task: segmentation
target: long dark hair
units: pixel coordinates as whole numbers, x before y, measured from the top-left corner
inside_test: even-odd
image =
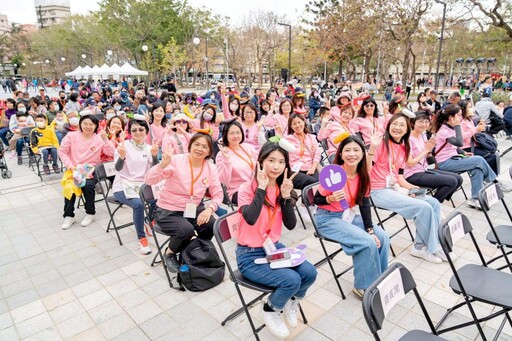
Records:
[[[358,144],[361,149],[363,154],[361,160],[357,166],[357,173],[359,177],[359,185],[355,201],[357,205],[361,205],[364,197],[366,196],[369,191],[371,186],[371,182],[368,170],[366,158],[366,153],[365,146],[363,142],[359,137],[355,135],[351,135],[340,143],[337,149],[333,163],[333,164],[342,165],[344,164],[342,157],[343,148],[349,143],[354,142]]]
[[[365,105],[369,104],[367,103],[372,103],[374,106],[373,117],[379,117],[379,112],[376,101],[373,98],[369,97],[371,98],[366,98],[363,102],[359,110],[357,117],[364,118],[367,116],[367,115],[364,109]]]
[[[285,162],[285,171],[289,171],[287,175],[289,178],[292,174],[290,168],[289,155],[287,151],[281,147],[280,147],[278,143],[268,141],[264,144],[260,150],[258,157],[258,161],[260,166],[262,166],[265,159],[267,159],[270,153],[274,151],[278,151],[284,156]],[[276,184],[280,187],[282,185],[284,178],[284,171],[276,180]],[[294,206],[298,196],[293,189],[291,192],[291,196]],[[277,201],[279,205],[283,204],[282,192],[279,192],[279,196],[277,197]],[[264,205],[270,208],[273,208],[273,203],[268,202],[265,197]],[[257,174],[258,170],[256,166],[255,175],[255,179],[257,178]]]
[[[391,124],[395,121],[400,118],[404,118],[406,122],[407,131],[401,139],[401,141],[396,142],[400,144],[404,143],[405,151],[406,154],[405,157],[406,161],[409,157],[410,151],[409,139],[411,131],[411,127],[409,118],[400,112],[393,115],[388,122],[384,135],[383,140],[386,149],[389,156],[390,149],[389,151],[389,144],[390,140],[393,140],[389,132]]]
[[[401,96],[396,96],[392,98],[389,104],[389,112],[390,114],[394,114],[394,111],[400,108],[398,107],[401,106],[401,102],[403,101],[403,97]]]
[[[462,111],[462,113],[463,119],[470,120],[472,119],[467,116],[468,114],[468,106],[471,102],[468,100],[461,100],[463,101],[459,101],[458,105]]]
[[[162,127],[166,127],[168,119],[167,118],[165,115],[165,106],[163,102],[159,101],[153,103],[153,106],[151,110],[150,117],[150,124],[153,124],[154,120],[153,112],[157,109],[162,107],[164,114],[161,121],[161,125]]]
[[[212,109],[213,112],[211,121],[208,122],[213,123],[215,123],[216,119],[216,110],[213,106],[207,105],[204,108],[203,112],[200,116],[199,124],[201,129],[203,129],[206,121],[204,119],[204,114],[208,109]]]
[[[461,109],[458,105],[452,104],[448,104],[444,109],[439,111],[436,116],[436,118],[434,126],[434,132],[438,132],[442,125],[448,121],[450,117],[456,115]]]

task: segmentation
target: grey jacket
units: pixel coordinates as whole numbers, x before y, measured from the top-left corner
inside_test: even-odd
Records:
[[[503,116],[499,111],[495,104],[492,102],[491,98],[487,98],[485,97],[483,98],[475,104],[475,114],[476,114],[473,119],[475,122],[481,120],[481,119],[485,120],[485,123],[489,125],[490,121],[489,117],[491,112],[493,112],[498,116],[503,119]]]

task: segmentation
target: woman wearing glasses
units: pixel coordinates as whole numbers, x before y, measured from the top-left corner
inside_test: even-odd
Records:
[[[243,107],[241,116],[243,131],[245,135],[245,142],[253,146],[257,153],[261,147],[258,137],[262,130],[262,123],[258,121],[257,109],[254,104],[248,103]]]
[[[183,113],[179,113],[171,119],[169,129],[165,135],[163,141],[162,148],[164,152],[171,150],[175,154],[185,154],[187,151],[189,142],[192,136],[193,121],[189,117]]]
[[[222,141],[224,145],[219,147],[221,152],[216,155],[216,163],[219,174],[220,181],[227,186],[228,195],[232,203],[237,205],[238,199],[238,188],[244,183],[251,180],[254,175],[254,170],[258,154],[252,145],[245,143],[246,139],[243,126],[235,119],[226,122],[223,132]],[[251,103],[245,107],[253,106]]]
[[[133,119],[129,122],[128,129],[132,138],[126,141],[121,140],[114,156],[115,168],[117,172],[112,188],[113,193],[116,200],[132,208],[133,212],[133,220],[137,235],[138,240],[139,252],[144,255],[151,253],[144,229],[144,207],[136,191],[135,194],[129,190],[141,185],[144,181],[145,174],[149,171],[152,166],[157,164],[157,160],[158,146],[155,144],[151,147],[144,142],[149,131],[149,127],[145,121]]]
[[[358,113],[356,118],[349,123],[350,130],[353,134],[360,133],[363,139],[366,149],[368,150],[373,136],[383,136],[387,119],[379,115],[379,111],[375,100],[371,97],[364,100]]]

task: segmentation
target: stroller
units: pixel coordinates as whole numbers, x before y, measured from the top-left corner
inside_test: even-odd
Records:
[[[5,152],[4,148],[3,143],[0,142],[0,169],[2,178],[6,179],[11,178],[12,174],[11,171],[8,170],[8,167],[5,158]]]

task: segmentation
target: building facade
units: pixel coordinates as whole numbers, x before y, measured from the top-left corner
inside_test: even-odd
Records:
[[[9,23],[7,15],[3,14],[0,14],[0,36],[1,36],[8,33],[9,31]]]
[[[37,20],[39,29],[44,28],[57,24],[61,23],[68,19],[71,15],[70,6],[69,0],[34,0]]]

